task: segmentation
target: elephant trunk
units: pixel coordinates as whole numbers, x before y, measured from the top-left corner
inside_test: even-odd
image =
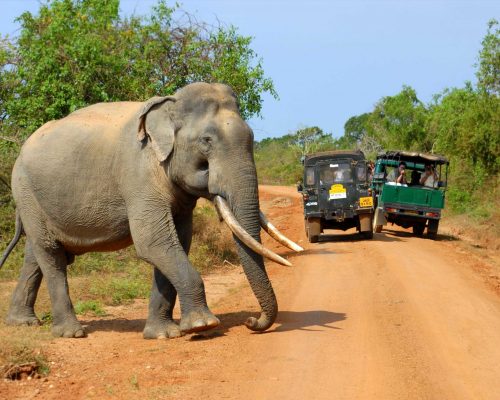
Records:
[[[259,318],[250,317],[245,323],[248,328],[254,331],[263,331],[269,328],[274,322],[277,316],[278,309],[277,302],[272,286],[267,274],[262,256],[251,249],[245,244],[235,235],[233,235],[236,243],[243,268],[252,289],[261,307],[261,314]],[[249,235],[258,242],[261,243],[260,234],[259,207],[258,189],[255,170],[252,164],[253,170],[249,173],[243,174],[244,169],[240,170],[241,175],[235,182],[244,182],[236,191],[230,194],[228,199],[231,210],[239,223]],[[252,176],[251,180],[248,176]]]

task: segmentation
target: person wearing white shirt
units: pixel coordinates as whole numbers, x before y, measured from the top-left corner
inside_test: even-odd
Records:
[[[438,183],[438,177],[436,172],[433,166],[431,165],[426,165],[425,167],[425,171],[421,174],[420,183],[420,184],[424,186],[433,188],[437,187]]]

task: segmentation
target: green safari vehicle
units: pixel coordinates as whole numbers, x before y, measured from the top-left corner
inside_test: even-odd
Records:
[[[378,154],[375,163],[371,187],[375,211],[373,226],[374,232],[381,232],[383,226],[389,223],[395,224],[404,228],[412,228],[414,235],[422,236],[426,228],[428,237],[435,238],[437,234],[442,210],[445,204],[445,198],[449,161],[444,157],[439,155],[404,151],[387,151]]]

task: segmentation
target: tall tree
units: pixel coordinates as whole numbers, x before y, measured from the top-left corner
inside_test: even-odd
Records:
[[[385,148],[429,151],[431,146],[427,138],[425,127],[427,115],[427,111],[425,106],[418,98],[415,90],[408,86],[403,86],[402,91],[394,96],[388,96],[381,99],[376,105],[367,122],[367,130],[370,136],[374,138]]]
[[[354,116],[348,119],[344,126],[344,134],[343,136],[346,147],[357,147],[358,144],[361,143],[364,137],[367,133],[367,124],[369,117],[369,113],[365,113],[358,116]]]
[[[290,137],[290,143],[296,150],[298,154],[302,157],[310,153],[325,150],[333,144],[332,135],[324,133],[322,129],[316,126],[313,127],[307,127],[299,129],[293,134]]]
[[[478,79],[478,88],[492,95],[500,96],[500,30],[498,20],[493,19],[488,22],[487,34],[482,42],[482,48],[479,55],[478,69],[476,75]]]

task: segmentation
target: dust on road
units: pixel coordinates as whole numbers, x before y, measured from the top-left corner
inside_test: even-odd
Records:
[[[264,236],[265,244],[290,260],[295,266],[288,268],[269,263],[268,269],[281,309],[276,323],[267,333],[255,334],[242,326],[248,316],[257,314],[259,308],[243,274],[235,269],[205,278],[209,304],[222,323],[218,329],[173,340],[147,341],[141,338],[147,310],[146,301],[136,301],[133,306],[109,309],[110,317],[84,320],[90,337],[84,339],[55,339],[47,343],[46,351],[52,363],[50,376],[45,380],[0,383],[0,398],[81,399],[199,399],[500,399],[500,296],[470,264],[471,258],[450,241],[416,238],[402,230],[387,230],[370,240],[360,240],[354,232],[331,231],[334,235],[316,244],[309,244],[304,235],[301,199],[293,188],[261,186],[261,205],[272,222],[289,237],[307,249],[303,254],[295,255]]]

